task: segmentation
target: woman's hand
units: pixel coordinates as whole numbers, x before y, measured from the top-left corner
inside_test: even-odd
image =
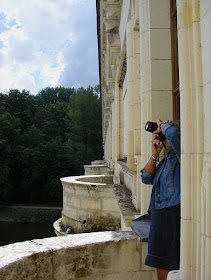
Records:
[[[158,140],[156,139],[157,135],[154,135],[154,136],[151,142],[152,144],[152,156],[156,158],[158,158],[159,155],[163,147],[163,145],[160,140]]]
[[[158,128],[157,130],[153,132],[153,134],[157,134],[161,132],[162,132],[160,126],[160,125],[162,122],[162,120],[158,119],[156,121]]]
[[[152,155],[154,158],[153,160],[150,156],[150,158],[148,162],[145,166],[144,168],[145,170],[146,171],[150,173],[154,172],[156,165],[156,160],[154,159],[157,159],[163,147],[163,145],[160,140],[157,140],[156,138],[158,133],[161,132],[160,125],[160,124],[162,121],[158,119],[156,122],[157,122],[158,128],[155,132],[152,133],[156,134],[153,136],[152,142],[151,140],[152,146]]]

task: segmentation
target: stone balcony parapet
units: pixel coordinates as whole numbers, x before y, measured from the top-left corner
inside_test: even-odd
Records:
[[[62,226],[66,227],[69,226],[71,227],[74,233],[97,231],[111,230],[115,230],[120,228],[120,212],[113,187],[113,176],[109,175],[89,175],[85,176],[74,176],[62,178],[61,182],[63,186],[63,201],[62,222]]]
[[[147,252],[144,245],[136,234],[132,232],[116,232],[109,231],[105,232],[98,232],[70,235],[63,237],[56,237],[40,239],[7,245],[0,248],[0,280],[9,280],[13,279],[20,280],[26,279],[65,280],[75,279],[86,280],[123,280],[130,279],[151,280],[155,279],[155,271],[146,267],[142,263],[142,259],[144,259]]]

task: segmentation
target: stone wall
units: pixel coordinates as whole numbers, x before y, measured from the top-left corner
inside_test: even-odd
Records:
[[[70,177],[62,178],[61,180],[63,187],[63,203],[62,222],[63,226],[72,226],[74,233],[81,232],[99,231],[106,230],[115,230],[120,227],[120,212],[114,191],[113,186],[113,176],[93,175],[91,176],[86,176]]]
[[[105,161],[103,160],[96,160],[91,162],[91,165],[84,165],[84,175],[109,175],[110,171]]]
[[[210,190],[211,182],[211,150],[210,146],[211,126],[211,117],[210,113],[211,103],[210,93],[211,85],[211,66],[210,57],[211,41],[209,36],[211,19],[211,2],[204,0],[188,0],[183,1],[179,0],[177,4],[178,14],[178,35],[180,78],[181,114],[181,133],[182,137],[181,150],[181,201],[182,205],[181,218],[181,278],[186,280],[206,280],[211,279],[211,229],[210,208],[211,194]]]
[[[147,211],[150,200],[151,188],[143,184],[140,179],[140,169],[144,167],[151,153],[151,134],[145,132],[145,123],[159,118],[166,121],[173,120],[172,81],[171,53],[174,48],[171,42],[170,13],[170,0],[114,0],[106,1],[100,0],[100,36],[99,45],[100,49],[101,89],[103,124],[104,157],[108,166],[114,171],[114,183],[125,184],[131,190],[133,203],[136,208],[143,216]],[[179,79],[181,135],[181,278],[186,280],[211,279],[211,222],[210,218],[211,184],[211,147],[210,143],[211,125],[210,109],[211,105],[211,40],[209,34],[211,23],[211,2],[207,0],[177,0],[177,23]],[[115,15],[107,11],[113,5],[121,7]],[[123,167],[122,160],[128,168]],[[110,41],[111,35],[114,40]]]
[[[65,237],[58,237],[27,241],[20,243],[11,244],[0,248],[0,280],[26,280],[30,279],[49,280],[72,280],[74,279],[87,280],[156,280],[155,271],[143,265],[142,261],[146,256],[146,243],[141,243],[139,238],[135,233],[121,232],[99,232],[101,233],[78,234]]]
[[[84,165],[84,170],[85,170],[84,174],[87,175],[109,175],[108,169],[107,165]]]

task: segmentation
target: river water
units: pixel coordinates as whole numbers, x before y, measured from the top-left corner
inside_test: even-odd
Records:
[[[54,237],[56,236],[54,232],[53,225],[51,224],[30,223],[28,223],[6,222],[0,222],[0,246],[5,245],[12,243],[25,241],[28,240],[44,238],[49,237]]]

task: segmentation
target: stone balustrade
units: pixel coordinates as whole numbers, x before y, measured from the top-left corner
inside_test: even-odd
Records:
[[[99,232],[70,235],[63,237],[54,237],[11,244],[0,248],[0,280],[26,280],[30,279],[49,280],[70,280],[74,279],[87,280],[129,280],[156,280],[155,271],[148,267],[142,264],[142,260],[144,260],[147,253],[147,243],[141,242],[138,236],[132,232],[111,232]]]

